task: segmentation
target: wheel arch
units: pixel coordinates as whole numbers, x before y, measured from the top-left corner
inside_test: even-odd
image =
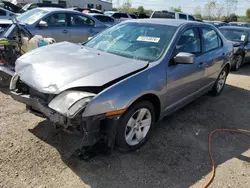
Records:
[[[150,93],[146,94],[145,94],[141,96],[134,101],[133,102],[130,106],[131,106],[136,103],[140,101],[149,101],[154,106],[155,112],[155,119],[156,123],[160,118],[161,110],[161,103],[159,97],[157,95]]]

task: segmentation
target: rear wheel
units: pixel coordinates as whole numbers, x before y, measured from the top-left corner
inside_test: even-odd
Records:
[[[122,151],[126,152],[135,150],[141,147],[145,142],[146,141],[153,126],[155,121],[155,111],[153,106],[150,102],[146,101],[141,101],[137,103],[136,103],[123,114],[120,120],[118,127],[116,139],[116,144],[119,150]]]
[[[211,92],[212,94],[212,95],[216,96],[220,95],[222,91],[224,88],[227,76],[229,71],[227,67],[224,67],[224,68],[219,75],[213,87]]]

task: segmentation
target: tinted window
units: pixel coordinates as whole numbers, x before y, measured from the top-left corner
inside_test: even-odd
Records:
[[[131,18],[136,19],[138,18],[134,15],[132,14],[131,14],[130,13]]]
[[[204,46],[204,52],[206,52],[219,48],[221,45],[221,40],[215,31],[212,29],[207,28],[203,28],[202,31],[202,35]]]
[[[57,14],[53,14],[49,16],[45,19],[43,20],[47,22],[49,27],[63,27],[67,26],[66,15],[67,14],[59,13],[55,13]]]
[[[116,19],[124,18],[128,18],[127,14],[121,13],[115,13],[111,16],[114,17]]]
[[[227,39],[232,41],[243,42],[245,41],[247,37],[247,33],[245,31],[239,30],[220,29],[220,30],[222,33]]]
[[[179,40],[176,46],[176,50],[175,55],[176,55],[180,52],[186,52],[196,54],[201,52],[201,43],[198,30],[197,28],[191,28],[193,29],[189,29],[185,31],[184,31]]]
[[[72,14],[71,14],[69,18],[70,20],[70,25],[75,27],[90,26],[94,26],[95,24],[95,22],[91,19],[87,17],[82,15]]]
[[[114,22],[114,19],[110,17],[106,16],[98,15],[93,16],[100,21],[103,22]]]
[[[173,13],[165,11],[166,12],[162,11],[156,11],[152,14],[151,18],[162,18],[175,19],[175,13]]]
[[[179,19],[182,19],[187,20],[187,15],[183,14],[179,14]]]
[[[188,19],[194,21],[195,21],[195,18],[192,16],[188,15]]]
[[[32,4],[29,8],[28,6],[28,10],[30,10],[36,8],[37,8],[37,4]]]
[[[0,16],[6,16],[6,12],[4,10],[0,10]]]
[[[149,61],[154,61],[158,59],[163,53],[168,46],[176,30],[176,27],[167,25],[148,24],[125,22],[126,23],[121,23],[105,30],[89,41],[85,44],[86,46],[120,56],[129,58],[142,60]]]

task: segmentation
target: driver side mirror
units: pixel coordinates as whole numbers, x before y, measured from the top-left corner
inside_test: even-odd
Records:
[[[174,62],[177,64],[193,64],[194,62],[195,55],[190,53],[182,52],[178,53],[174,58]]]
[[[44,28],[48,27],[48,23],[45,21],[41,20],[39,23],[39,27]]]

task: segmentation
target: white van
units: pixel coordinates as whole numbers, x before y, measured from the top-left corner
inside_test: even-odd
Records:
[[[193,15],[180,12],[174,12],[168,11],[162,10],[164,11],[155,11],[151,14],[150,18],[159,18],[174,19],[181,19],[185,20],[196,21],[195,17]]]

